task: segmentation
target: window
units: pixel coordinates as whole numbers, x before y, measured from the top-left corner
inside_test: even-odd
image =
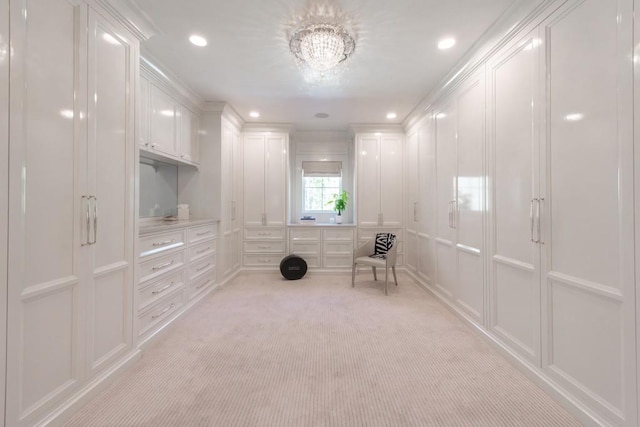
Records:
[[[306,212],[318,212],[323,211],[332,212],[333,208],[327,204],[332,199],[334,194],[338,194],[341,190],[341,177],[315,177],[303,176],[303,210]]]
[[[332,199],[334,194],[338,194],[341,190],[342,182],[342,162],[338,161],[302,161],[302,208],[303,212],[313,212],[317,213],[326,212],[333,212],[333,207],[327,204]]]

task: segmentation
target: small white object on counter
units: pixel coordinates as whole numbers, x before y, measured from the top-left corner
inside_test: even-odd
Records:
[[[189,210],[189,205],[187,204],[179,204],[181,205],[177,205],[178,215],[178,219],[181,220],[188,220],[190,215]]]

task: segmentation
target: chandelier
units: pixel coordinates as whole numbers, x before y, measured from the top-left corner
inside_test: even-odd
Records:
[[[355,49],[355,38],[340,25],[331,23],[319,23],[317,24],[310,24],[294,33],[290,40],[289,45],[291,51],[299,61],[305,64],[314,71],[323,73],[335,67],[340,63],[348,59],[353,53]]]

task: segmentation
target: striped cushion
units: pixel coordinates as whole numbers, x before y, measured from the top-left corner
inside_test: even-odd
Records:
[[[375,253],[369,257],[373,258],[386,259],[386,255],[388,251],[392,248],[395,242],[396,236],[390,233],[377,233],[375,240]]]

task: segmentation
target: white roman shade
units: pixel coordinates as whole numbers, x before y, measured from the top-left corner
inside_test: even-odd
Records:
[[[342,161],[302,161],[303,177],[342,177]]]

